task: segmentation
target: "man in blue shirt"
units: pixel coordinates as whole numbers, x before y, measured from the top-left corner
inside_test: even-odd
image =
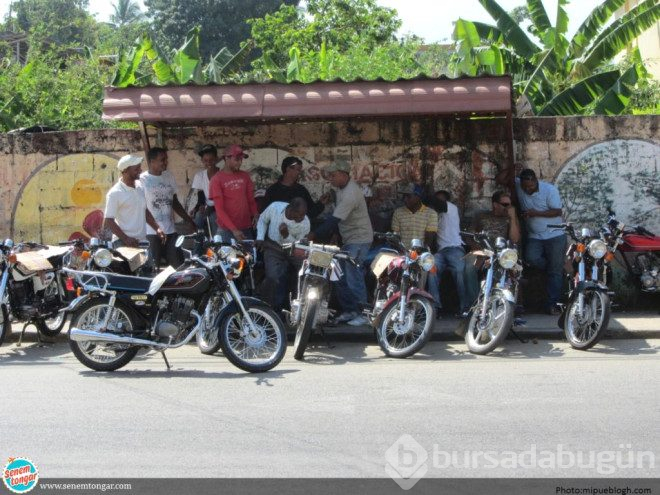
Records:
[[[533,267],[546,271],[548,279],[547,284],[548,299],[546,303],[546,311],[551,314],[559,314],[557,303],[561,295],[565,251],[566,247],[566,238],[563,230],[547,228],[549,224],[562,224],[562,203],[557,187],[550,183],[538,180],[534,171],[530,169],[523,169],[515,182],[516,193],[527,229],[527,239],[525,251],[525,259]]]

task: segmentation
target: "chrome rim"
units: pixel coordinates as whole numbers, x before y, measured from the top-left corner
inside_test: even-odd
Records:
[[[97,332],[101,330],[101,325],[109,311],[112,311],[106,331],[112,333],[120,333],[130,332],[133,330],[131,322],[128,316],[122,309],[105,304],[91,307],[81,314],[77,322],[77,328]],[[123,344],[99,342],[75,342],[81,351],[90,359],[99,363],[105,363],[114,361],[122,357],[131,346],[127,344]]]
[[[578,314],[578,305],[577,300],[572,304],[567,314],[566,325],[567,330],[572,340],[579,343],[587,343],[597,336],[598,332],[603,324],[605,316],[605,306],[602,293],[595,291],[589,291],[584,294],[584,298],[583,311],[582,315]]]
[[[403,324],[398,321],[399,314],[398,303],[395,309],[385,316],[384,324],[380,326],[380,335],[381,339],[389,349],[399,351],[404,351],[414,346],[431,324],[432,320],[432,307],[428,302],[422,299],[412,299],[408,301],[406,313]]]
[[[269,313],[259,308],[255,307],[247,309],[254,325],[254,329],[239,311],[229,317],[224,327],[227,334],[228,349],[238,358],[245,362],[257,365],[266,364],[274,360],[284,343],[281,334],[278,323]]]
[[[490,303],[486,312],[485,318],[481,318],[481,304],[476,305],[471,318],[468,330],[469,337],[476,343],[480,345],[486,345],[496,338],[504,330],[504,325],[506,321],[507,307],[508,302],[501,294],[491,294]]]
[[[65,315],[63,312],[58,312],[56,316],[48,319],[44,319],[44,323],[49,330],[54,331],[58,330],[62,325],[64,321]]]

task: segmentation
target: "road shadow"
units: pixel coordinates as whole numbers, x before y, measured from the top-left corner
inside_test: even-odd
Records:
[[[275,386],[270,381],[284,379],[288,374],[300,372],[300,369],[280,369],[276,368],[270,371],[263,373],[249,373],[241,370],[217,372],[175,367],[173,367],[169,370],[161,370],[143,369],[139,370],[129,369],[122,369],[111,372],[98,372],[86,369],[79,372],[80,376],[87,378],[117,380],[133,379],[164,378],[171,380],[179,379],[196,378],[229,379],[254,380],[256,386]]]
[[[601,340],[597,345],[585,352],[609,355],[629,355],[648,356],[660,354],[660,346],[651,344],[646,339],[632,339],[628,340],[619,339],[615,340]]]

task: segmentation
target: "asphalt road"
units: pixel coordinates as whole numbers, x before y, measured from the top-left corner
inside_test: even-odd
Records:
[[[19,349],[14,335],[0,350],[2,420],[0,424],[0,457],[27,456],[38,465],[41,477],[384,477],[393,452],[403,460],[407,452],[425,461],[427,477],[593,477],[657,477],[660,461],[658,422],[659,412],[660,339],[610,339],[587,352],[573,351],[560,338],[524,344],[508,339],[505,347],[489,356],[471,356],[462,342],[433,341],[413,359],[397,360],[386,358],[374,343],[335,341],[333,349],[319,343],[312,347],[305,362],[293,361],[291,350],[275,371],[253,376],[235,368],[221,356],[202,356],[193,345],[167,353],[173,368],[167,372],[160,354],[140,355],[124,369],[107,375],[86,370],[71,354],[63,335],[55,344],[36,345],[33,333]],[[420,446],[405,444],[389,449],[403,435],[410,435]],[[627,467],[632,455],[634,468]]]

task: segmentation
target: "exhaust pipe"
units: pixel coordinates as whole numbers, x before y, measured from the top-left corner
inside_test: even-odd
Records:
[[[191,311],[191,315],[197,320],[195,327],[189,333],[185,339],[177,344],[173,345],[167,343],[155,342],[151,340],[141,339],[105,332],[100,332],[84,330],[74,327],[70,328],[69,335],[70,339],[77,342],[103,342],[148,347],[158,350],[162,350],[180,347],[189,343],[202,326],[202,319],[197,311]]]
[[[134,338],[105,332],[99,332],[84,330],[74,327],[70,329],[69,336],[71,340],[79,342],[103,342],[121,344],[126,344],[136,346],[152,347],[158,349],[167,349],[169,347],[167,344],[155,342],[150,340]]]

